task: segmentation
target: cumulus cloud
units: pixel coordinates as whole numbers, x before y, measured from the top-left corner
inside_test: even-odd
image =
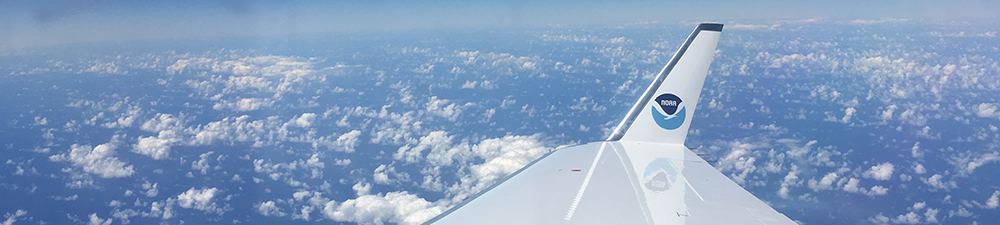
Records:
[[[12,225],[15,221],[16,223],[18,218],[27,215],[27,211],[18,209],[13,213],[6,213],[5,216],[6,218],[0,225]]]
[[[1000,206],[1000,191],[995,191],[990,198],[987,199],[984,204],[983,203],[980,207],[987,209],[994,209]]]
[[[887,180],[891,178],[894,170],[894,165],[888,162],[886,162],[872,167],[864,173],[864,178],[872,178],[878,180]]]
[[[811,179],[808,183],[809,188],[813,189],[815,191],[825,190],[829,190],[833,188],[834,186],[834,182],[836,182],[838,177],[838,174],[834,173],[829,173],[826,175],[818,181]]]
[[[459,105],[455,103],[450,103],[450,100],[440,99],[433,95],[430,100],[425,104],[425,108],[428,113],[445,118],[451,121],[455,121],[461,113],[465,107],[471,106],[473,103],[468,103],[464,105]]]
[[[218,188],[206,188],[198,189],[192,188],[182,193],[177,196],[176,201],[180,207],[189,209],[193,209],[205,211],[210,212],[218,210],[216,203],[212,201],[216,194],[220,192]]]
[[[221,101],[213,105],[213,109],[218,110],[223,110],[248,111],[253,111],[258,109],[262,107],[267,107],[271,106],[274,102],[274,100],[267,99],[263,98],[244,98],[236,101],[221,100]]]
[[[443,212],[447,207],[429,202],[413,194],[406,192],[390,192],[385,194],[371,195],[364,195],[354,199],[350,199],[338,204],[337,202],[331,201],[326,204],[323,210],[323,214],[330,219],[341,222],[370,223],[382,224],[386,222],[400,224],[418,224],[426,221]]]
[[[167,159],[169,156],[171,145],[181,140],[179,139],[173,130],[162,130],[157,137],[139,137],[137,143],[133,147],[132,152],[133,152],[148,156],[156,160]]]
[[[298,116],[297,116],[289,121],[287,124],[298,127],[310,127],[315,120],[317,114],[311,113],[304,113]]]
[[[976,110],[975,114],[980,117],[994,117],[996,114],[997,108],[998,108],[996,104],[983,103],[981,104],[980,104],[975,108]]]
[[[147,180],[142,186],[142,188],[146,190],[145,192],[148,197],[154,197],[158,195],[158,183],[149,183]]]
[[[996,152],[991,153],[986,153],[966,164],[962,171],[965,174],[970,174],[977,168],[989,163],[1000,161],[1000,153]]]
[[[792,186],[798,186],[798,177],[797,175],[798,171],[798,167],[793,164],[788,174],[784,178],[781,184],[781,188],[780,188],[778,193],[781,198],[786,199],[790,198],[789,193]]]
[[[255,209],[256,207],[258,213],[262,215],[267,216],[282,217],[286,215],[285,213],[281,212],[281,210],[277,207],[275,202],[273,201],[266,201],[268,202],[263,202],[256,204],[255,205]]]
[[[451,165],[454,160],[464,161],[471,155],[470,146],[464,142],[457,145],[452,144],[453,137],[448,135],[446,131],[434,131],[419,139],[419,143],[416,146],[406,145],[400,148],[394,156],[397,160],[403,160],[407,162],[417,162],[421,160],[425,150],[428,151],[426,158],[429,163],[433,166],[446,166]]]
[[[197,161],[192,162],[192,169],[199,170],[203,174],[207,174],[208,170],[211,168],[208,164],[208,157],[215,152],[210,151],[209,152],[201,154],[199,160]]]
[[[927,185],[931,186],[931,190],[933,191],[941,189],[948,190],[946,189],[957,188],[957,186],[954,181],[949,181],[947,182],[942,180],[943,176],[939,174],[935,174],[930,177],[926,178],[921,178],[921,181]]]
[[[856,111],[853,107],[850,107],[845,110],[845,114],[841,119],[840,121],[843,123],[849,123],[850,120]]]
[[[886,18],[885,19],[873,20],[857,19],[850,22],[850,24],[855,25],[869,25],[873,24],[892,23],[900,23],[908,21],[910,19],[908,19]]]
[[[99,217],[98,217],[96,213],[93,213],[89,215],[89,225],[110,225],[113,221],[113,219],[111,218],[103,219]]]
[[[899,108],[895,105],[890,105],[890,106],[886,108],[886,110],[882,112],[881,117],[881,119],[886,120],[892,119],[893,115],[893,112]]]
[[[359,130],[353,130],[343,134],[339,136],[335,142],[336,150],[351,153],[355,151],[355,147],[358,145],[359,137],[361,133]]]
[[[117,136],[111,142],[93,147],[89,145],[83,145],[73,144],[69,153],[59,154],[50,156],[49,159],[55,162],[68,161],[85,172],[97,175],[103,178],[110,178],[129,177],[134,173],[133,166],[126,163],[114,156],[118,143]]]
[[[916,174],[923,174],[927,172],[925,168],[922,164],[916,162],[913,169]]]

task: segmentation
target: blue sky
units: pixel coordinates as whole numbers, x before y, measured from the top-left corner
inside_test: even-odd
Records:
[[[904,1],[900,0],[878,1],[734,1],[720,0],[698,1],[662,1],[640,0],[612,1],[599,0],[581,1],[530,1],[522,0],[500,1],[398,1],[394,0],[304,1],[271,2],[226,0],[206,1],[144,1],[134,2],[115,0],[83,1],[75,0],[57,0],[23,1],[7,1],[0,11],[0,30],[0,48],[15,48],[101,41],[157,40],[162,39],[300,34],[307,33],[452,28],[535,27],[539,26],[642,22],[716,21],[725,22],[733,20],[760,19],[842,18],[847,19],[912,18],[996,18],[999,14],[990,9],[1000,8],[1000,3],[991,1]]]

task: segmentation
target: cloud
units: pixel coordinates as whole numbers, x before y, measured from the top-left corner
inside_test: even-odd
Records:
[[[934,191],[941,189],[947,190],[953,188],[957,188],[957,186],[954,181],[950,181],[948,182],[942,181],[942,175],[938,174],[935,174],[928,178],[921,178],[921,181],[926,184],[930,186],[931,186],[931,190]]]
[[[173,130],[164,130],[159,132],[158,137],[139,137],[136,144],[133,147],[132,152],[148,156],[156,160],[167,159],[169,155],[172,144],[180,141]]]
[[[238,111],[253,111],[258,109],[262,107],[269,107],[274,104],[274,100],[263,98],[243,98],[235,101],[222,100],[213,105],[213,109],[218,110],[224,110],[226,109]]]
[[[176,200],[179,206],[183,208],[200,210],[210,212],[219,210],[214,201],[212,201],[215,196],[219,191],[218,189],[213,187],[214,188],[206,188],[198,189],[192,188],[187,191],[182,193],[177,196]]]
[[[799,185],[797,173],[798,173],[798,167],[793,164],[788,174],[784,178],[781,184],[781,188],[779,190],[779,196],[784,199],[788,199],[789,197],[790,187]]]
[[[426,157],[427,161],[433,166],[450,166],[454,160],[463,161],[467,160],[471,155],[470,146],[464,142],[456,145],[452,145],[453,137],[448,135],[446,131],[434,131],[421,138],[416,146],[406,145],[400,148],[394,156],[397,160],[403,160],[407,162],[416,162],[420,161],[422,155],[425,150],[430,150]]]
[[[327,202],[323,210],[323,214],[328,218],[340,222],[370,223],[381,224],[386,222],[390,223],[405,224],[418,224],[426,221],[443,212],[447,208],[441,205],[429,202],[413,194],[404,191],[402,192],[390,192],[385,194],[371,195],[362,195],[355,199],[350,199],[338,204],[334,201]]]
[[[980,167],[989,163],[996,162],[1000,161],[1000,152],[994,152],[990,153],[985,153],[974,159],[965,158],[959,159],[953,159],[959,161],[957,163],[960,170],[960,174],[968,175],[973,173],[976,168]]]
[[[886,110],[882,112],[881,117],[882,120],[888,120],[892,118],[893,114],[894,111],[898,109],[899,108],[895,105],[890,105],[890,106],[886,108]]]
[[[853,107],[850,107],[845,110],[845,114],[840,121],[843,123],[849,123],[850,120],[856,111]]]
[[[102,219],[95,214],[97,213],[93,213],[89,215],[89,225],[110,225],[113,221],[113,219],[111,218],[106,219]]]
[[[833,184],[837,181],[838,175],[839,174],[833,173],[828,173],[828,174],[824,176],[821,180],[817,181],[813,179],[810,179],[808,183],[809,188],[813,189],[815,191],[825,190],[829,190],[833,188]]]
[[[870,25],[874,24],[891,23],[900,23],[908,21],[909,19],[886,18],[885,18],[883,19],[877,20],[873,20],[857,19],[850,22],[850,24],[855,25]]]
[[[355,148],[358,144],[359,137],[361,133],[359,130],[353,130],[343,134],[339,136],[335,142],[336,150],[351,153],[355,151]]]
[[[927,172],[925,168],[922,164],[918,163],[915,163],[914,168],[913,168],[915,173],[918,174],[923,174]]]
[[[75,166],[80,168],[85,172],[97,175],[103,178],[112,178],[129,177],[134,173],[133,166],[126,163],[113,156],[115,153],[114,151],[118,144],[118,135],[111,142],[93,147],[89,145],[83,145],[73,144],[69,153],[53,155],[49,157],[50,160],[56,162],[66,161],[70,162]]]
[[[158,132],[166,130],[175,130],[175,131],[183,129],[185,127],[184,114],[176,117],[171,114],[167,114],[157,113],[157,115],[142,124],[140,128],[145,131],[152,132]]]
[[[208,170],[211,168],[208,164],[208,158],[211,154],[215,153],[211,151],[207,152],[200,155],[200,160],[192,162],[192,169],[199,170],[200,170],[202,174],[207,174]]]
[[[268,216],[281,217],[285,216],[286,214],[282,212],[281,211],[276,205],[277,204],[273,201],[268,201],[266,202],[262,202],[254,205],[258,213],[264,216]]]
[[[395,175],[399,174],[395,169],[394,167],[385,165],[384,164],[377,167],[374,171],[373,178],[376,183],[383,184],[388,184],[392,182],[392,181],[389,177],[390,172],[391,173]]]
[[[455,103],[449,104],[450,100],[439,99],[435,96],[432,96],[429,101],[425,104],[425,108],[428,113],[448,119],[450,121],[455,121],[461,113],[463,109],[474,104],[468,103],[464,105],[459,105]]]
[[[287,124],[298,127],[310,127],[315,120],[317,114],[311,113],[303,113],[303,114],[294,118],[290,120]]]
[[[15,222],[17,222],[17,218],[27,215],[27,211],[18,209],[13,213],[7,213],[5,214],[6,220],[5,219],[2,224],[1,222],[0,225],[11,225]]]
[[[158,195],[158,183],[149,183],[147,180],[142,186],[143,189],[146,189],[146,195],[149,197],[154,197]]]
[[[864,173],[864,178],[873,178],[877,180],[887,180],[891,178],[894,170],[894,165],[888,162],[887,162],[874,166],[872,166],[869,170]]]
[[[1000,206],[1000,191],[995,191],[990,198],[987,199],[984,204],[979,207],[981,207],[987,209],[994,209]]]
[[[923,156],[923,152],[920,151],[920,146],[919,148],[920,142],[915,142],[914,146],[911,147],[911,156],[916,158],[917,157],[921,157]]]

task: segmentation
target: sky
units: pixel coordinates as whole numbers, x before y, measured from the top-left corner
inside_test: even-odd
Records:
[[[15,0],[4,2],[5,6],[0,10],[0,49],[53,46],[74,43],[249,36],[264,36],[346,32],[424,29],[529,27],[642,22],[689,22],[764,19],[840,18],[853,19],[910,18],[983,19],[996,18],[1000,14],[991,9],[1000,8],[1000,2],[975,0],[961,1],[890,0],[884,1],[813,1],[763,0],[741,1],[724,0],[690,1],[627,0],[623,1],[591,0],[577,1],[562,0],[546,1],[527,1],[523,0],[493,1],[476,0],[466,1],[448,0],[440,1],[418,0],[414,1],[376,0],[321,1],[299,0],[277,2],[222,0],[199,1],[185,0],[178,1],[62,0],[44,0],[36,1]]]

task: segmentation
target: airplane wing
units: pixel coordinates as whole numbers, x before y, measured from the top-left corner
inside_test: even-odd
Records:
[[[683,145],[710,64],[712,60],[723,24],[705,23],[699,25],[647,89],[607,140],[555,150],[543,156],[493,186],[425,223],[430,224],[797,224],[736,184]]]

